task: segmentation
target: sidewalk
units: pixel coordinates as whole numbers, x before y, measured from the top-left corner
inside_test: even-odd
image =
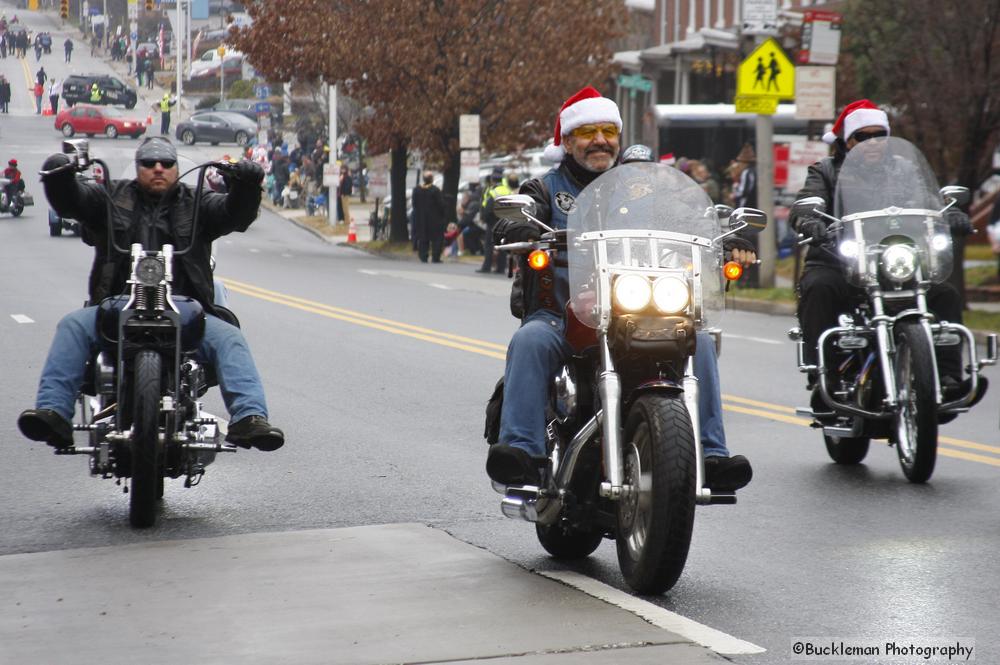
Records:
[[[486,659],[498,665],[703,665],[728,662],[708,649],[654,624],[672,620],[684,631],[693,623],[634,597],[629,597],[650,620],[559,582],[531,572],[436,529],[417,523],[255,534],[0,556],[0,584],[6,591],[6,611],[0,614],[0,661],[6,663],[117,664],[172,665],[189,662],[243,665],[297,664],[472,663]],[[730,653],[758,653],[761,648],[696,624],[700,639]]]

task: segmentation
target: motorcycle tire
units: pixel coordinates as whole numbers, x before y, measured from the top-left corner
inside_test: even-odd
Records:
[[[159,416],[161,369],[162,358],[156,352],[146,350],[138,353],[134,360],[132,417],[133,435],[131,446],[130,522],[133,527],[143,528],[155,525],[158,500],[162,485],[161,450],[159,439]]]
[[[536,534],[541,545],[552,557],[558,560],[576,560],[585,558],[595,551],[604,538],[601,532],[585,531],[557,524],[551,525],[544,525],[536,524]]]
[[[869,449],[870,439],[866,437],[840,437],[824,435],[827,452],[833,461],[841,465],[856,465],[865,459]]]
[[[695,441],[690,416],[681,397],[656,393],[643,395],[636,400],[626,417],[624,445],[624,482],[636,490],[618,500],[616,541],[620,569],[627,584],[639,594],[660,594],[672,588],[682,573],[689,551],[694,522],[696,481]]]
[[[20,217],[23,212],[24,208],[23,202],[19,199],[15,199],[13,203],[10,212],[14,218]]]
[[[911,483],[924,483],[931,477],[935,467],[938,432],[936,389],[933,370],[934,350],[923,327],[917,322],[907,322],[897,325],[895,368],[897,392],[900,410],[894,421],[897,453],[904,474]]]

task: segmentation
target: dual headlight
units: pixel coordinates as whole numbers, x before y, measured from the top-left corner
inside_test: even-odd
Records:
[[[900,283],[908,280],[914,275],[917,265],[917,255],[914,248],[906,244],[893,244],[884,250],[881,257],[881,267],[883,272],[888,278]]]
[[[671,315],[684,311],[689,304],[690,294],[687,282],[677,277],[671,276],[661,277],[653,281],[644,276],[636,274],[627,274],[616,277],[612,288],[614,302],[617,308],[627,313],[636,313],[646,309],[652,304],[660,313]]]

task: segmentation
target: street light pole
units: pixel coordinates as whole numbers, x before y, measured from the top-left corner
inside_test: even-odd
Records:
[[[185,31],[186,22],[182,19],[182,0],[177,0],[176,5],[176,16],[174,33],[176,41],[176,74],[175,78],[176,84],[176,96],[177,118],[178,124],[182,119],[183,69],[183,35]]]

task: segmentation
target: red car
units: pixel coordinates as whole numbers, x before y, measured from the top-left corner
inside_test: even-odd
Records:
[[[116,138],[120,135],[130,135],[134,140],[146,132],[146,126],[144,120],[127,116],[120,110],[114,107],[78,104],[70,108],[64,109],[56,115],[54,127],[66,137],[70,137],[77,133],[85,134],[90,137],[100,134],[104,134],[109,138]]]

